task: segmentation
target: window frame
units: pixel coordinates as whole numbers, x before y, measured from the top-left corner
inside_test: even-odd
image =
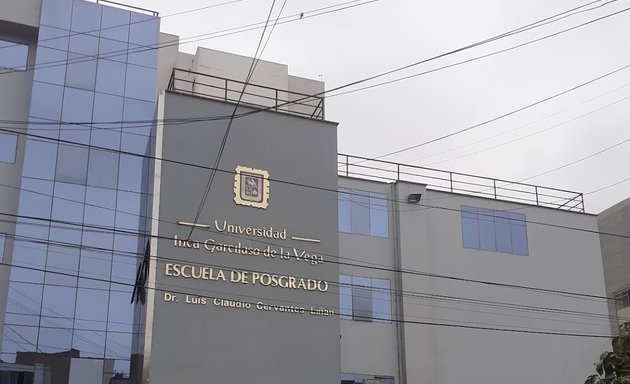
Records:
[[[339,274],[339,311],[340,319],[358,321],[372,323],[383,323],[390,324],[392,321],[392,314],[391,279],[348,275]],[[376,310],[385,306],[385,304],[379,305],[378,301],[387,301],[388,312],[376,312]],[[360,302],[369,298],[370,306],[369,310],[365,308],[365,303]],[[361,283],[354,282],[362,279]],[[368,291],[370,295],[365,295]],[[382,299],[387,296],[387,300]],[[359,308],[356,307],[361,304]]]
[[[338,231],[344,233],[360,235],[383,238],[389,238],[389,201],[387,193],[375,192],[343,187],[338,187]]]
[[[461,205],[460,216],[461,220],[462,244],[463,248],[525,256],[529,256],[529,248],[527,232],[527,222],[525,214],[507,210],[497,210],[481,207],[477,207],[465,205]],[[499,233],[502,234],[499,239]]]
[[[22,50],[24,52],[16,52],[23,56],[23,60],[20,56],[20,62],[24,61],[23,62],[23,65],[6,65],[10,64],[8,60],[5,62],[0,61],[0,68],[7,69],[20,72],[25,72],[28,66],[29,50],[29,45],[19,42],[1,39],[0,40],[0,49],[6,54],[2,56],[9,58],[13,53],[15,56],[15,51]],[[11,59],[15,58],[13,56]]]
[[[16,162],[19,142],[19,138],[17,134],[10,133],[0,132],[0,141],[4,141],[3,137],[4,138],[8,140],[14,140],[14,142],[9,142],[7,148],[9,148],[13,145],[12,155],[12,159],[11,161],[7,161],[2,157],[0,157],[0,163],[5,164],[15,164]]]

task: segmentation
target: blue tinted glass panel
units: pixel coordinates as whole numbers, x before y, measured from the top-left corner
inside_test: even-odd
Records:
[[[26,69],[28,54],[28,46],[22,44],[1,40],[0,41],[0,49],[2,53],[0,56],[0,67],[12,69],[17,70],[24,70]]]
[[[23,320],[22,325],[37,325],[39,322],[38,316],[41,308],[41,301],[43,289],[42,285],[16,282],[11,282],[9,288],[9,298],[7,304],[7,313],[27,315],[37,315],[35,316],[21,316],[22,320]]]
[[[128,62],[134,64],[155,68],[157,67],[157,47],[159,32],[159,19],[152,16],[140,14],[132,14],[129,38],[130,52]]]
[[[55,224],[55,226],[51,227],[49,236],[50,242],[54,243],[67,244],[73,244],[78,245],[81,241],[81,227],[76,225]]]
[[[93,91],[95,87],[96,79],[96,60],[87,56],[81,54],[69,53],[68,58],[68,62],[66,72],[66,85],[72,87]]]
[[[98,51],[98,46],[99,40],[96,36],[88,34],[74,34],[70,36],[69,45],[69,59],[72,59],[77,56],[80,56],[95,64],[96,62],[95,56],[97,55]]]
[[[521,255],[528,255],[528,244],[526,226],[526,219],[524,214],[510,213],[511,234],[511,238],[513,246],[513,253]]]
[[[352,281],[350,276],[340,275],[339,278],[340,285],[339,288],[340,301],[339,308],[339,314],[341,319],[351,319],[352,313],[352,286],[351,288]]]
[[[141,192],[142,182],[143,160],[142,157],[122,154],[120,155],[119,178],[118,184],[120,189],[126,191]]]
[[[390,281],[386,279],[379,279],[373,278],[371,280],[373,304],[373,314],[375,322],[391,322],[391,304],[390,285]]]
[[[122,62],[113,61],[109,59],[99,59],[97,67],[96,86],[96,91],[98,92],[111,94],[120,96],[124,96],[124,90],[126,71],[126,65]],[[122,115],[122,105],[120,108],[120,112],[115,112]],[[106,121],[121,120],[119,119],[109,119]],[[103,121],[95,119],[95,121]]]
[[[40,19],[40,23],[49,26],[54,26],[66,31],[70,29],[70,25],[73,1],[71,0],[44,0],[42,3],[42,7]]]
[[[5,326],[5,339],[7,336],[11,340],[10,347],[7,344],[3,343],[3,352],[8,348],[12,348],[13,351],[29,351],[34,352],[34,345],[37,345],[38,328],[34,327],[23,326],[11,324]],[[9,359],[14,359],[16,355],[12,355]]]
[[[109,331],[107,335],[106,352],[106,357],[116,358],[115,367],[114,369],[120,371],[129,372],[129,361],[123,361],[126,359],[128,360],[131,353],[132,335],[125,332],[113,332]]]
[[[81,90],[73,88],[65,88],[64,95],[64,99],[62,113],[62,120],[65,122],[82,123],[80,124],[72,124],[62,125],[60,136],[61,139],[76,143],[89,144],[90,134],[90,124],[92,120],[93,101],[94,93],[89,91]]]
[[[30,240],[15,240],[12,259],[11,281],[18,281],[38,283],[43,282],[44,274],[42,271],[45,267],[47,247],[45,244],[41,244],[35,243]]]
[[[73,331],[72,348],[79,350],[82,358],[100,358],[104,357],[105,345],[106,332],[102,331],[94,330],[80,328],[75,326],[75,330]]]
[[[137,66],[130,64],[127,66],[126,77],[125,96],[152,102],[155,101],[156,91],[156,70],[149,68]]]
[[[108,151],[94,149],[90,149],[89,157],[88,176],[88,185],[93,186],[109,188],[116,188],[118,180],[118,172],[119,156],[117,153]]]
[[[129,29],[130,13],[121,9],[109,7],[104,7],[102,15],[102,29],[100,33],[99,52],[99,56],[112,60],[125,63],[127,59],[127,54]],[[124,79],[124,66],[122,78]],[[121,91],[120,95],[124,94]]]
[[[65,320],[59,320],[59,323],[53,318],[48,319],[48,321],[44,322],[39,330],[38,345],[39,350],[45,353],[56,353],[69,350],[70,349],[72,337],[71,327],[67,325]]]
[[[38,136],[37,140],[44,140],[44,138],[59,139],[59,129],[60,125],[58,120],[54,120],[41,119],[30,116],[29,121],[28,132],[34,134]]]
[[[71,223],[80,223],[83,218],[83,212],[85,196],[85,186],[59,182],[55,184],[53,203],[52,216],[53,219]]]
[[[66,29],[51,27],[44,25],[40,25],[39,31],[38,46],[38,52],[41,47],[51,48],[57,50],[67,51],[69,45],[69,41],[70,31]]]
[[[79,277],[80,275],[78,286],[85,288],[91,288],[108,290],[111,271],[111,263],[112,255],[108,252],[85,249],[81,250],[81,260],[79,270]],[[109,247],[111,248],[112,239]]]
[[[46,219],[50,218],[52,205],[52,201],[53,181],[48,181],[28,178],[23,176],[22,181],[20,197],[19,209],[18,211],[21,216],[36,217],[40,217]]]
[[[0,234],[0,263],[4,262],[4,257],[5,239],[5,234],[1,233]]]
[[[142,195],[140,193],[119,191],[118,194],[116,218],[116,227],[123,229],[138,230],[140,221],[140,207]]]
[[[478,211],[479,231],[480,239],[480,248],[483,250],[496,251],[495,229],[494,222],[494,218],[493,211],[487,209],[479,208]]]
[[[350,195],[346,193],[348,190],[340,188],[338,192],[338,222],[339,228],[337,229],[341,232],[351,233],[351,204]]]
[[[59,121],[61,117],[63,94],[63,87],[57,85],[41,83],[34,80],[33,84],[30,109],[30,116],[55,121]]]
[[[370,234],[370,218],[369,199],[369,195],[365,192],[354,190],[351,193],[351,221],[352,233],[368,235]]]
[[[145,154],[147,149],[153,119],[155,110],[155,106],[153,102],[149,102],[126,98],[124,104],[124,112],[123,119],[126,123],[123,127],[122,132],[121,150],[139,154]]]
[[[495,219],[495,228],[496,242],[497,252],[512,253],[512,242],[510,226],[509,213],[501,211],[494,211]]]
[[[372,295],[371,282],[369,278],[352,276],[352,299],[353,319],[359,321],[372,321],[373,313],[372,304]]]
[[[55,180],[70,183],[85,185],[87,178],[87,172],[88,152],[87,148],[83,148],[69,145],[61,145],[60,144],[56,170]]]
[[[106,323],[108,308],[109,292],[105,290],[89,289],[79,288],[77,292],[76,314],[74,327],[78,329],[106,330]]]
[[[116,332],[132,332],[133,312],[133,305],[130,304],[131,295],[131,291],[127,292],[120,292],[112,291],[110,293],[109,312],[108,321],[110,322],[108,330]]]
[[[46,270],[45,283],[69,286],[76,286],[79,262],[79,248],[75,248],[63,246],[50,245],[48,251],[46,266]]]
[[[98,35],[100,28],[102,6],[84,1],[75,1],[72,11],[72,20],[71,27],[72,31],[83,32],[94,35]]]
[[[34,80],[44,82],[60,85],[64,85],[65,81],[67,53],[65,49],[61,51],[55,48],[39,47],[36,54],[36,60],[34,76]]]
[[[113,149],[120,149],[120,131],[123,107],[123,97],[95,93],[94,104],[93,119],[95,123],[91,133],[90,143],[96,146]],[[110,124],[113,122],[119,122],[115,124]]]
[[[18,139],[17,135],[2,133],[0,133],[0,163],[8,163],[12,164],[15,163],[16,154],[17,148],[17,143]]]
[[[370,192],[370,234],[373,236],[384,237],[388,237],[388,213],[387,196],[383,194]]]
[[[72,327],[75,304],[76,288],[70,287],[64,287],[52,286],[46,285],[44,289],[42,305],[42,316],[46,316],[61,327]],[[55,321],[51,319],[56,318]]]
[[[26,143],[23,170],[23,176],[37,178],[47,179],[51,180],[54,179],[56,159],[57,157],[57,144],[53,142],[47,142],[31,139],[27,139]]]
[[[461,207],[462,219],[462,226],[463,246],[467,248],[480,249],[479,230],[479,226],[477,212],[477,208],[463,206]]]

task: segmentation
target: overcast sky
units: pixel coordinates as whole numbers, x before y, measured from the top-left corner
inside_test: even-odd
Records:
[[[619,11],[623,12],[565,33],[506,52],[395,83],[326,99],[326,119],[339,122],[339,152],[368,157],[378,156],[437,138],[489,120],[561,92],[630,64],[630,19],[630,0],[598,1],[574,15],[525,32],[414,67],[377,80],[369,84],[422,72],[476,57],[536,39]],[[563,1],[465,0],[437,1],[400,0],[358,1],[348,5],[365,4],[319,16],[313,10],[342,3],[349,0],[306,1],[288,0],[281,16],[305,14],[275,28],[262,58],[288,65],[291,74],[325,81],[328,89],[456,49],[583,5],[590,1]],[[630,72],[628,68],[554,99],[447,139],[384,158],[388,160],[517,181],[557,168],[596,153],[630,138]],[[265,21],[272,0],[243,0],[220,6],[173,16],[167,15],[226,2],[230,0],[125,0],[129,4],[156,10],[163,16],[161,30],[185,38]],[[535,184],[588,193],[630,177],[629,142],[572,165],[526,181]],[[261,29],[182,44],[179,50],[191,53],[199,46],[252,56],[261,34]],[[585,196],[586,212],[597,213],[630,196],[629,181]],[[277,15],[284,0],[278,0],[273,15]]]

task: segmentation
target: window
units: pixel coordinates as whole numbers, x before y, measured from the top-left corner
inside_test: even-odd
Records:
[[[5,234],[0,233],[0,263],[3,263],[4,261],[4,257],[5,239]]]
[[[338,215],[339,231],[347,233],[367,235],[379,237],[388,237],[388,203],[386,194],[341,188],[338,193]]]
[[[340,318],[369,322],[385,322],[387,323],[391,321],[391,310],[390,281],[385,279],[340,275],[339,281],[340,283],[339,291],[340,295]]]
[[[3,52],[0,56],[0,67],[23,71],[26,70],[27,61],[28,53],[28,46],[23,44],[0,40],[0,50]]]
[[[394,377],[389,376],[371,375],[358,374],[346,373],[341,373],[341,384],[394,384]]]
[[[461,206],[461,212],[463,246],[467,248],[522,255],[528,255],[528,250],[526,226],[526,219],[524,214],[505,211],[497,211],[488,209],[465,206]]]
[[[614,296],[617,310],[619,310],[626,307],[630,307],[630,288],[614,293]]]
[[[0,162],[13,164],[15,162],[17,146],[17,135],[10,134],[0,133]]]

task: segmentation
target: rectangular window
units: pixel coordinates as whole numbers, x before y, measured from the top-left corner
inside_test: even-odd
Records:
[[[340,232],[373,236],[388,238],[388,202],[386,194],[349,189],[340,188],[338,194],[338,223]]]
[[[16,43],[8,41],[0,40],[0,50],[3,54],[0,54],[0,67],[5,68],[23,71],[26,70],[27,61],[28,53],[28,46],[23,44]]]
[[[624,309],[622,308],[630,307],[630,288],[614,293],[614,297],[616,300],[616,306],[617,310]]]
[[[340,295],[340,318],[369,322],[385,322],[387,323],[391,321],[391,306],[390,283],[389,279],[383,279],[353,276],[344,275],[340,275],[339,281],[340,285],[339,289]]]
[[[0,162],[14,164],[16,159],[17,143],[17,135],[10,134],[0,133]]]
[[[0,233],[0,263],[3,263],[4,261],[4,257],[5,239],[5,234]]]
[[[462,238],[464,247],[474,249],[522,255],[528,255],[528,250],[526,226],[526,219],[524,214],[473,207],[465,206],[461,206]]]

